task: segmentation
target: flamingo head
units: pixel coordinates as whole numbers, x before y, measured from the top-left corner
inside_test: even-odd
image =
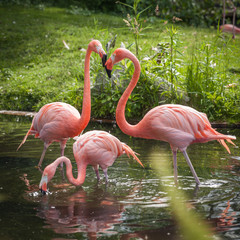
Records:
[[[111,56],[107,61],[105,65],[106,70],[109,78],[111,78],[111,72],[114,65],[115,64],[128,57],[128,54],[133,54],[130,51],[124,48],[119,48],[115,50]]]
[[[56,167],[51,164],[49,165],[44,169],[41,180],[39,186],[39,188],[42,193],[42,194],[46,194],[47,190],[47,185],[53,177],[54,176],[56,171]]]
[[[105,66],[105,64],[107,59],[107,55],[102,47],[102,43],[101,45],[100,41],[96,40],[92,40],[89,44],[89,48],[100,56],[102,60],[102,64],[104,68]]]

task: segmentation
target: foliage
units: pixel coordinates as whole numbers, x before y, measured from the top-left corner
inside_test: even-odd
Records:
[[[86,8],[82,8],[75,5],[70,5],[69,10],[67,10],[68,13],[76,15],[90,16],[92,13],[91,11]]]
[[[239,118],[239,94],[240,86],[236,82],[229,84],[230,78],[228,73],[229,65],[229,57],[234,46],[234,43],[230,38],[226,38],[219,32],[214,38],[213,41],[208,41],[204,42],[199,46],[193,46],[191,60],[187,67],[186,78],[186,89],[191,99],[191,104],[195,106],[200,110],[208,113],[209,120],[219,119],[223,119],[227,116],[230,118],[235,119]],[[231,46],[232,42],[233,46]]]
[[[123,19],[129,29],[133,34],[135,42],[136,54],[137,57],[139,57],[139,38],[143,30],[147,29],[147,27],[143,28],[143,21],[140,17],[141,14],[151,7],[151,6],[148,7],[139,12],[138,10],[138,6],[141,0],[134,0],[133,4],[132,6],[121,2],[117,2],[131,9],[132,9],[134,17],[132,18],[130,14],[128,13],[127,15],[127,19]]]
[[[171,1],[166,0],[162,1],[158,1],[159,13],[159,17],[167,17],[171,19],[175,16],[182,19],[185,22],[196,26],[205,25],[209,26],[212,25],[217,25],[217,21],[221,18],[222,6],[222,2],[218,1],[213,1],[209,0],[201,1],[195,0],[191,1],[187,0]]]
[[[63,101],[71,104],[81,111],[82,101],[85,51],[91,38],[95,38],[101,41],[104,46],[117,35],[114,49],[121,46],[125,46],[134,52],[134,46],[135,39],[132,33],[123,27],[122,17],[99,14],[92,12],[87,16],[82,14],[80,9],[76,14],[64,8],[51,8],[47,7],[42,9],[17,7],[5,8],[1,7],[0,12],[2,16],[0,42],[1,46],[0,57],[0,73],[1,85],[0,90],[1,100],[0,109],[37,111],[46,103],[54,101]],[[142,14],[138,21],[146,21],[152,27],[145,30],[145,36],[138,39],[139,57],[141,68],[140,79],[127,104],[126,111],[126,116],[132,119],[141,118],[151,108],[163,103],[179,103],[188,105],[206,113],[212,121],[216,120],[239,121],[240,78],[239,61],[239,38],[234,39],[212,29],[198,29],[186,27],[175,23],[170,23],[159,20],[152,22],[150,18],[143,18]],[[118,100],[131,79],[134,69],[131,61],[126,60],[113,67],[115,78],[109,80],[102,66],[98,55],[93,53],[91,58],[90,71],[92,86],[92,117],[114,118],[116,108]],[[63,40],[68,44],[69,50],[64,46]],[[113,48],[108,51],[111,54]],[[175,22],[180,19],[174,18]]]
[[[124,0],[120,1],[125,5],[115,4],[115,1],[107,0],[94,0],[90,1],[80,0],[2,0],[0,4],[7,5],[21,5],[27,7],[34,6],[41,9],[45,7],[54,6],[69,8],[75,14],[80,12],[84,13],[88,12],[89,15],[92,11],[99,12],[103,12],[118,15],[120,11],[124,15],[126,15],[126,9],[124,6],[137,6],[139,12],[147,9],[144,14],[148,16],[156,16],[162,19],[172,20],[175,16],[181,19],[189,25],[200,26],[217,26],[218,20],[222,18],[222,1],[214,0],[215,1],[209,0],[200,1],[198,0],[180,0],[176,1],[168,0],[147,0],[143,1],[135,0]],[[227,7],[231,7],[228,3]],[[236,14],[239,15],[239,12]],[[227,20],[230,21],[231,19]]]

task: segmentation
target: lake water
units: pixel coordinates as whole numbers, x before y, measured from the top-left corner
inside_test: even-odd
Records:
[[[0,175],[0,223],[1,229],[0,240],[19,239],[124,239],[182,239],[180,228],[169,203],[169,198],[161,186],[173,185],[173,176],[160,177],[153,166],[152,159],[158,159],[160,165],[162,161],[172,162],[172,155],[169,144],[158,141],[133,138],[124,134],[113,124],[90,123],[85,131],[96,129],[108,131],[130,146],[134,151],[140,153],[139,157],[145,167],[144,169],[135,161],[124,155],[118,158],[108,170],[109,184],[105,186],[104,175],[100,169],[102,181],[98,184],[94,172],[90,166],[87,169],[87,175],[84,184],[80,187],[71,186],[64,178],[59,169],[48,186],[49,190],[48,194],[43,196],[38,189],[38,185],[41,178],[41,172],[35,167],[40,159],[44,142],[31,136],[17,153],[16,150],[30,126],[32,120],[26,117],[0,116]],[[202,184],[197,188],[189,168],[182,154],[178,153],[179,188],[187,195],[186,211],[196,211],[209,226],[215,239],[240,239],[240,148],[230,146],[231,155],[216,141],[203,144],[193,144],[188,149],[188,153]],[[47,151],[43,164],[43,168],[57,158],[60,154],[59,143],[53,143]],[[64,154],[72,160],[74,173],[76,177],[76,166],[72,151],[72,138],[68,143]],[[240,129],[218,129],[220,132],[237,136],[236,145],[240,147]]]

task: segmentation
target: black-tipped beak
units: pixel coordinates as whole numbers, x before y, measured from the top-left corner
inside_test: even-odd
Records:
[[[106,65],[105,68],[105,69],[109,78],[111,78],[111,74],[112,70],[107,69]]]
[[[107,60],[107,54],[104,54],[102,58],[102,63],[104,68],[105,66],[105,64]]]

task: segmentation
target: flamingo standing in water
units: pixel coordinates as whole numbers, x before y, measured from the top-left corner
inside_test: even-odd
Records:
[[[17,150],[23,145],[29,135],[35,135],[36,138],[40,138],[44,143],[44,148],[39,162],[37,167],[40,167],[44,158],[47,149],[53,141],[60,142],[61,154],[63,156],[67,141],[70,137],[74,137],[80,134],[86,127],[90,121],[91,109],[90,77],[90,58],[92,50],[101,56],[103,65],[105,64],[107,57],[102,47],[101,43],[97,40],[94,40],[89,43],[87,50],[85,59],[84,76],[84,87],[83,100],[82,113],[81,117],[77,109],[70,105],[66,103],[60,102],[55,102],[44,105],[34,117],[30,128]]]
[[[126,58],[130,59],[133,63],[135,68],[131,81],[121,97],[118,103],[116,111],[116,121],[120,129],[127,135],[148,139],[154,139],[164,141],[169,143],[173,153],[174,179],[177,184],[177,150],[179,149],[183,154],[198,185],[200,183],[199,179],[194,169],[186,151],[187,148],[190,144],[200,142],[207,142],[213,140],[218,140],[227,150],[230,154],[230,151],[224,140],[226,140],[233,144],[232,139],[236,139],[236,136],[224,135],[214,130],[211,125],[206,115],[190,107],[176,104],[169,104],[158,106],[150,110],[138,124],[132,125],[127,122],[125,116],[125,109],[127,101],[138,81],[140,73],[140,65],[138,59],[129,50],[121,48],[115,50],[111,57],[107,61],[105,65],[109,77],[111,77],[111,71],[114,64]]]
[[[114,163],[115,159],[125,153],[129,156],[131,155],[141,166],[143,166],[141,162],[138,158],[133,150],[129,146],[124,143],[120,142],[117,138],[107,132],[103,131],[93,130],[95,131],[90,131],[78,137],[76,141],[73,145],[73,151],[75,159],[77,164],[78,174],[77,178],[75,179],[72,173],[72,166],[71,162],[68,158],[64,156],[60,157],[53,162],[44,169],[41,180],[39,186],[39,188],[44,194],[47,190],[47,186],[48,182],[52,179],[55,174],[57,166],[64,162],[66,165],[66,174],[68,179],[71,184],[78,186],[83,184],[86,176],[86,169],[88,165],[92,165],[95,171],[98,181],[100,180],[98,168],[101,167],[104,173],[106,182],[107,184],[108,180],[107,169]]]

